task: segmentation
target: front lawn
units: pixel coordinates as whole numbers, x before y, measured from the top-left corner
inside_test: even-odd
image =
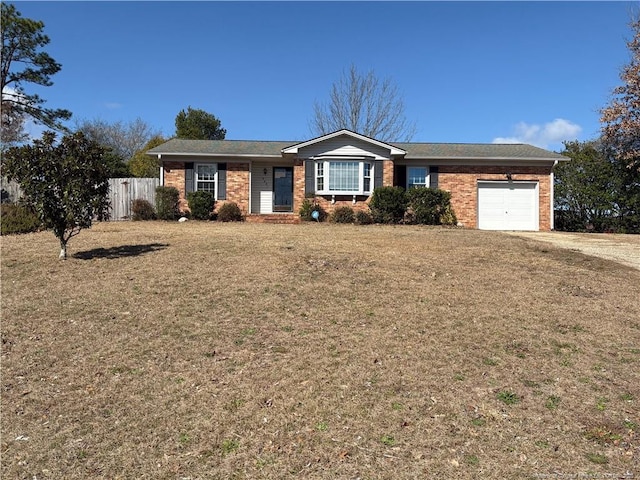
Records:
[[[51,232],[2,237],[1,478],[146,478],[153,479],[260,478],[351,479],[422,478],[542,478],[638,474],[640,458],[640,272],[615,263],[496,232],[410,226],[292,225],[120,222],[99,224],[70,240],[68,261],[58,261],[58,243]]]

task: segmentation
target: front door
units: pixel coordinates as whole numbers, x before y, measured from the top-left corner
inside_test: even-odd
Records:
[[[293,167],[273,167],[273,179],[274,197],[273,212],[291,212],[293,208]]]

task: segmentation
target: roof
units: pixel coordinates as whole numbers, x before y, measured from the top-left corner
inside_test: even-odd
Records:
[[[473,159],[520,159],[543,160],[568,160],[567,157],[544,149],[527,144],[489,144],[467,143],[397,143],[394,145],[407,151],[406,159],[438,158]]]
[[[391,145],[406,152],[405,159],[459,159],[463,160],[484,159],[503,159],[565,161],[568,157],[541,148],[526,144],[488,144],[466,143],[395,143]],[[228,156],[245,157],[274,157],[281,158],[284,150],[308,143],[308,141],[257,141],[235,140],[191,140],[174,138],[161,145],[149,150],[146,154],[155,155]]]

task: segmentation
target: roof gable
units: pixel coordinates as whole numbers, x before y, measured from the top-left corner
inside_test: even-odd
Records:
[[[342,129],[307,141],[296,144],[281,150],[283,154],[299,154],[301,149],[312,150],[307,147],[316,146],[320,144],[329,142],[340,137],[346,137],[359,143],[356,149],[370,152],[371,148],[363,148],[363,144],[368,144],[376,150],[382,149],[389,152],[389,157],[405,155],[407,152],[394,146],[357,133],[346,129]]]

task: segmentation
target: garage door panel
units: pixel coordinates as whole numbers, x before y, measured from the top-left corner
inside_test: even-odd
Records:
[[[518,182],[500,183],[478,182],[478,228],[488,230],[538,230],[538,194],[537,183],[529,182]]]

